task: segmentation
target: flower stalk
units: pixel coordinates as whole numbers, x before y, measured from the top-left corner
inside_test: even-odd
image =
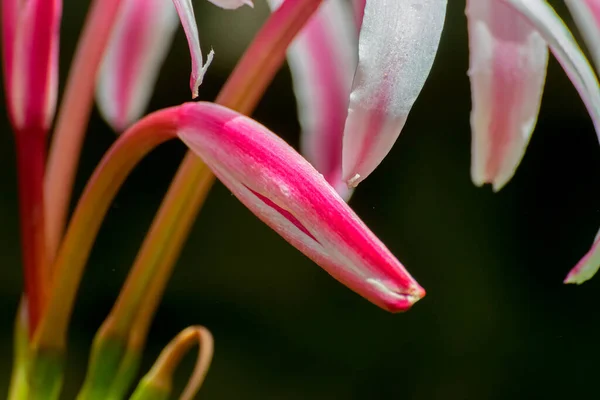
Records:
[[[75,176],[85,132],[93,102],[97,74],[114,25],[117,19],[121,0],[95,0],[92,4],[81,35],[69,73],[62,101],[58,113],[57,121],[49,154],[45,183],[45,206],[47,218],[47,246],[49,259],[53,261],[62,238],[69,208]]]
[[[194,326],[186,329],[176,336],[161,353],[151,370],[143,378],[130,399],[135,400],[166,400],[170,398],[172,387],[173,376],[177,367],[186,353],[197,343],[199,347],[197,361],[190,379],[180,396],[180,400],[192,400],[200,388],[208,371],[214,351],[214,341],[210,332],[202,326]]]
[[[47,286],[49,282],[46,251],[44,216],[44,196],[43,185],[46,149],[45,132],[35,129],[17,132],[15,136],[16,148],[20,219],[21,229],[21,242],[23,265],[25,276],[25,292],[28,299],[28,314],[30,334],[34,332],[44,308]]]
[[[118,340],[122,343],[123,365],[140,357],[152,319],[186,238],[215,180],[214,175],[194,153],[188,151],[177,173],[144,241],[128,277],[113,308],[97,334],[90,361],[90,374],[86,379],[95,380],[93,366],[102,363],[104,344]],[[246,114],[251,113],[273,77],[284,61],[287,47],[297,33],[317,9],[322,0],[300,0],[286,3],[269,18],[241,59],[219,95],[216,101]],[[115,380],[123,377],[116,369],[113,374]]]

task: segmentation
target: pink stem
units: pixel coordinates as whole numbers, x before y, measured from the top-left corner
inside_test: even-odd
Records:
[[[33,129],[16,132],[16,146],[18,185],[21,232],[21,243],[24,273],[25,277],[25,291],[28,302],[29,332],[33,335],[43,309],[45,296],[45,287],[48,282],[46,275],[46,250],[44,218],[44,192],[43,188],[46,150],[45,137],[45,132]]]
[[[112,29],[116,20],[121,0],[94,0],[90,10],[72,64],[58,116],[55,132],[50,150],[45,183],[46,201],[45,206],[47,218],[47,245],[49,260],[54,259],[63,234],[72,192],[72,188],[86,128],[93,103],[93,98],[97,72],[109,40]]]

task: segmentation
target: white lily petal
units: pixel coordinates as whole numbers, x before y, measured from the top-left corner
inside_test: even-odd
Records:
[[[600,0],[565,0],[565,2],[572,14],[587,43],[589,49],[593,57],[597,69],[600,69]]]
[[[567,27],[549,4],[543,0],[500,0],[510,5],[519,12],[536,28],[546,41],[552,52],[567,74],[581,97],[592,119],[597,133],[600,139],[600,86],[592,68]]]
[[[288,51],[288,60],[292,74],[297,102],[299,119],[302,130],[301,141],[301,149],[303,154],[311,163],[340,194],[346,200],[352,192],[341,178],[342,158],[342,140],[352,82],[358,59],[358,34],[352,10],[346,0],[327,0],[300,32],[292,43]],[[276,9],[284,0],[269,0],[272,9]]]
[[[431,69],[438,46],[444,22],[447,0],[367,0],[359,42],[359,64],[354,80],[343,142],[343,179],[351,186],[355,186],[372,172],[389,152],[404,125],[413,104],[420,92]]]
[[[548,57],[548,49],[545,41],[531,24],[510,6],[496,0],[467,0],[467,14],[468,19],[470,56],[469,76],[471,83],[472,105],[471,121],[472,137],[472,156],[471,173],[474,184],[480,186],[486,183],[492,183],[495,190],[499,190],[511,179],[524,154],[537,120],[545,80]]]

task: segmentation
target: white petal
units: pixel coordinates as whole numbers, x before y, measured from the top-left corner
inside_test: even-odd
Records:
[[[359,64],[354,80],[350,102],[349,113],[345,128],[343,148],[343,177],[350,185],[355,186],[375,169],[391,149],[405,123],[412,105],[418,96],[430,71],[438,46],[444,22],[446,7],[446,0],[367,0],[359,42]]]
[[[512,6],[533,24],[545,39],[554,55],[565,71],[581,97],[590,115],[600,139],[600,87],[597,79],[590,65],[567,27],[549,4],[542,0],[501,0]]]
[[[470,60],[469,76],[471,83],[472,105],[471,121],[472,135],[472,154],[471,175],[475,184],[492,183],[496,191],[507,183],[513,175],[524,154],[537,120],[545,80],[548,55],[547,44],[534,27],[510,6],[496,0],[467,0],[467,12],[469,32]]]
[[[351,193],[341,176],[342,160],[342,140],[348,106],[348,100],[358,57],[358,34],[352,10],[345,0],[328,0],[319,9],[293,41],[288,52],[288,61],[291,69],[298,106],[298,113],[302,129],[301,148],[303,154],[326,179],[344,198],[348,198]],[[270,7],[277,8],[283,0],[269,0]]]
[[[565,0],[565,1],[586,41],[589,49],[592,54],[597,69],[600,69],[600,0]]]

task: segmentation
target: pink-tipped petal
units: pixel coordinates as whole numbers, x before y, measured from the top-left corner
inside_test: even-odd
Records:
[[[121,132],[142,116],[146,109],[151,97],[153,88],[158,78],[160,68],[166,57],[179,24],[175,8],[171,2],[163,0],[123,0],[116,25],[114,29],[99,73],[96,93],[97,103],[102,114],[116,132]]]
[[[19,130],[36,129],[47,131],[54,115],[57,97],[59,34],[62,11],[62,0],[31,0],[24,2],[20,0],[2,0],[2,17],[4,72],[9,114],[14,127]]]
[[[560,63],[578,92],[592,119],[597,134],[600,140],[600,86],[592,68],[567,27],[549,4],[543,0],[500,0],[511,6],[532,24],[546,41],[556,59]]]
[[[577,24],[577,26],[583,35],[589,49],[593,57],[597,69],[600,69],[600,0],[564,0],[574,18]]]
[[[438,46],[444,22],[446,7],[446,0],[367,0],[359,42],[359,63],[354,80],[343,142],[343,179],[351,186],[355,186],[369,175],[380,163],[390,150],[402,130],[411,108],[419,94],[431,69]]]
[[[511,179],[524,154],[537,120],[545,80],[548,55],[546,42],[532,25],[511,7],[497,0],[467,0],[467,11],[469,34],[470,60],[469,76],[471,83],[472,105],[471,121],[472,137],[472,154],[471,173],[473,182],[479,186],[488,183],[493,184],[494,190],[499,190]]]
[[[207,103],[188,103],[180,107],[180,129],[178,135],[213,171],[218,178],[254,213],[289,242],[322,267],[331,275],[370,301],[389,311],[405,311],[415,302],[424,296],[424,291],[406,271],[402,265],[364,224],[325,180],[306,160],[276,135],[251,119],[218,105]]]
[[[351,9],[345,0],[328,0],[320,8],[298,35],[290,47],[288,53],[288,61],[291,69],[297,101],[299,118],[302,129],[301,144],[302,153],[336,190],[343,198],[348,199],[352,192],[342,179],[342,140],[348,106],[348,100],[358,57],[357,51],[358,35]],[[284,0],[270,0],[271,8],[277,8]]]
[[[581,284],[590,279],[594,276],[600,267],[600,231],[599,231],[590,250],[569,273],[563,283],[573,284]]]

